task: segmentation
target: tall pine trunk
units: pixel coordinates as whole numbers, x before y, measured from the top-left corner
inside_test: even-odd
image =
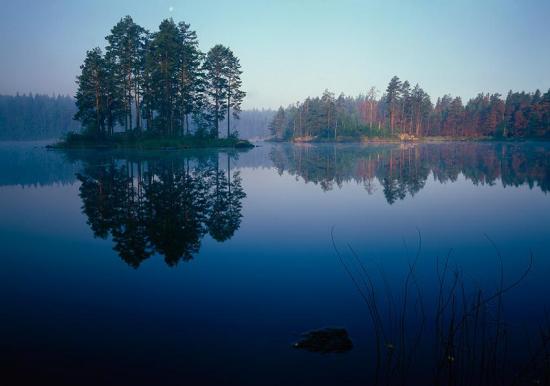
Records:
[[[228,93],[227,114],[227,138],[231,137],[230,136],[230,106],[231,106],[230,102],[231,98],[230,100],[231,91],[229,89]]]
[[[136,120],[136,128],[139,133],[141,130],[141,126],[140,107],[139,91],[139,87],[136,82],[135,94],[135,98]]]
[[[219,118],[218,114],[219,110],[219,99],[220,98],[216,97],[215,108],[215,118],[214,116],[215,122],[215,137],[218,138],[219,136]]]
[[[102,129],[101,125],[100,112],[100,99],[99,86],[99,82],[97,79],[96,82],[95,96],[96,112],[96,129],[98,133],[101,133]]]
[[[127,106],[128,112],[127,110],[128,118],[128,130],[132,130],[132,114],[131,110],[132,102],[132,97],[131,93],[132,87],[131,73],[129,70],[128,75],[128,81],[127,88],[128,92],[127,99]]]

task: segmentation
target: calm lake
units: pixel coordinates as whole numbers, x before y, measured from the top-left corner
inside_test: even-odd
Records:
[[[550,294],[550,144],[541,142],[492,143],[301,145],[262,143],[247,152],[203,150],[151,152],[47,151],[42,143],[0,143],[0,352],[3,371],[24,381],[55,380],[57,384],[300,385],[346,385],[375,384],[374,378],[411,384],[460,371],[482,377],[499,372],[535,381],[540,373],[539,357],[532,359],[541,342]],[[303,332],[327,327],[345,327],[354,345],[350,352],[321,354],[293,348]],[[445,333],[450,325],[459,326],[451,338]],[[479,295],[487,300],[471,309]]]

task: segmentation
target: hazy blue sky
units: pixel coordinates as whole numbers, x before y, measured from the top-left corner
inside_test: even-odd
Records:
[[[325,89],[355,95],[366,91],[371,85],[383,89],[394,74],[413,83],[418,82],[434,99],[447,92],[468,99],[481,91],[505,93],[508,89],[534,91],[537,87],[545,90],[550,87],[550,33],[547,26],[550,15],[550,1],[511,0],[479,1],[298,1],[284,1],[236,0],[229,2],[203,0],[197,1],[167,0],[146,1],[126,0],[34,0],[0,0],[0,93],[30,92],[47,93],[75,93],[74,80],[86,50],[96,46],[104,46],[104,38],[115,23],[127,13],[138,23],[154,31],[162,19],[172,17],[177,21],[187,21],[197,32],[201,47],[205,51],[218,42],[230,46],[242,61],[244,87],[248,94],[244,107],[272,107],[293,102],[308,95],[318,95]]]

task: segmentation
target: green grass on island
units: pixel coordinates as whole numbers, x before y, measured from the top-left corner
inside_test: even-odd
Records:
[[[108,137],[100,137],[82,134],[70,133],[61,141],[53,145],[49,145],[50,148],[65,149],[130,149],[153,150],[170,150],[196,148],[251,148],[255,146],[249,141],[235,137],[223,138],[201,137],[194,136],[162,137],[147,135],[139,135],[123,133],[116,133]]]

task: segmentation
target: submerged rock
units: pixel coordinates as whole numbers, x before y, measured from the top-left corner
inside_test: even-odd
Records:
[[[325,329],[314,330],[302,334],[302,339],[293,345],[294,348],[306,350],[311,352],[328,353],[342,353],[351,350],[353,346],[351,339],[350,339],[346,330],[342,328],[323,328]]]

